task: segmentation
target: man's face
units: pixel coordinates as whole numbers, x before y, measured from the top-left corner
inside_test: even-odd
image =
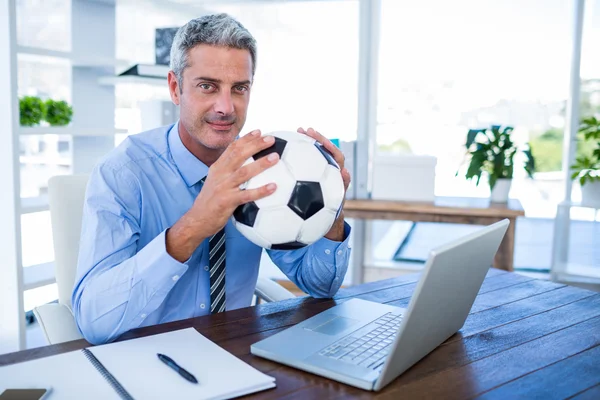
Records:
[[[224,150],[239,134],[245,122],[250,96],[250,91],[252,80],[252,60],[249,51],[245,50],[205,45],[199,45],[188,51],[188,67],[183,70],[183,82],[175,82],[174,75],[169,78],[169,86],[173,101],[180,106],[180,122],[194,141],[206,148],[213,150]]]

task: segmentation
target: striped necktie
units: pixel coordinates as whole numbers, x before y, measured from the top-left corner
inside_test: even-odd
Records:
[[[212,314],[225,311],[226,307],[225,278],[226,259],[225,232],[225,228],[223,228],[209,239],[209,263],[210,285],[210,298],[211,302],[210,309]],[[201,180],[203,185],[206,177]]]

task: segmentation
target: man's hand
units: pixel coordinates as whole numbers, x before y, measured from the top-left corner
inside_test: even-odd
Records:
[[[271,136],[261,137],[260,131],[253,131],[232,143],[211,167],[202,189],[188,212],[183,215],[167,232],[166,240],[167,252],[178,261],[183,262],[189,258],[202,241],[216,233],[225,226],[228,220],[239,205],[260,199],[273,193],[277,189],[274,182],[255,189],[241,190],[240,185],[277,163],[279,159],[278,154],[274,152],[253,162],[243,165],[246,160],[258,152],[273,145],[275,139]]]
[[[308,128],[308,130],[304,130],[303,128],[298,128],[298,132],[306,135],[314,139],[322,145],[333,157],[340,167],[342,177],[344,185],[344,191],[346,192],[351,181],[351,177],[349,172],[345,167],[345,158],[342,152],[328,139],[312,128]],[[345,195],[342,205],[342,210],[330,230],[325,236],[328,239],[341,242],[345,239],[344,234],[344,218],[343,207],[345,200]]]

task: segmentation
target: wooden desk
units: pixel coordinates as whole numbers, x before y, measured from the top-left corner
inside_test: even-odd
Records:
[[[564,398],[578,394],[578,399],[600,398],[600,294],[577,288],[529,278],[491,268],[472,309],[472,313],[461,330],[379,393],[367,392],[253,356],[249,352],[250,345],[352,297],[387,303],[403,307],[407,306],[418,276],[412,275],[347,288],[340,291],[334,300],[326,299],[300,298],[232,311],[216,315],[191,319],[136,330],[124,335],[126,339],[192,327],[241,359],[277,379],[277,388],[254,395],[258,399],[399,398],[428,398],[461,399],[483,395],[486,399],[527,398]],[[82,348],[88,344],[80,340],[1,356],[0,366]]]
[[[525,215],[522,206],[518,200],[512,199],[506,204],[492,203],[486,198],[437,197],[434,202],[410,202],[371,200],[349,200],[345,201],[344,213],[346,217],[359,219],[404,220],[419,222],[437,222],[488,225],[506,218],[510,220],[510,225],[497,253],[494,262],[494,267],[513,272],[514,247],[516,218]]]

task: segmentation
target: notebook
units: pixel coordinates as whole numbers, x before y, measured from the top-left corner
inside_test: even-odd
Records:
[[[50,400],[66,398],[109,399],[147,399],[166,398],[189,399],[228,399],[275,387],[275,379],[262,373],[226,351],[191,328],[182,330],[88,348],[58,355],[7,366],[0,367],[0,393],[7,388],[51,388]],[[198,384],[190,383],[158,359],[157,352],[167,355],[197,378]]]

